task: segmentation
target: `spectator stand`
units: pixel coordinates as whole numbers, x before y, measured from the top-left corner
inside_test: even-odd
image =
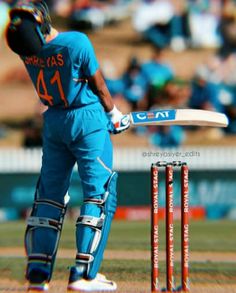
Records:
[[[70,17],[70,28],[82,30],[98,30],[104,28],[107,24],[115,23],[130,17],[132,9],[132,1],[128,0],[129,1],[117,0],[109,1],[87,0],[76,0],[72,8],[72,11]]]

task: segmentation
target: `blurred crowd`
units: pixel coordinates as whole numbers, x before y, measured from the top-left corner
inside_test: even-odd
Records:
[[[139,111],[164,108],[190,108],[217,111],[227,114],[230,126],[225,129],[223,134],[236,134],[236,15],[236,1],[230,0],[223,1],[219,0],[199,0],[179,1],[145,0],[138,5],[132,16],[133,26],[136,31],[153,46],[153,55],[152,59],[144,62],[133,56],[130,61],[125,72],[118,79],[107,79],[108,86],[114,97],[121,96],[131,105],[132,111]],[[212,57],[204,64],[199,64],[190,80],[185,80],[177,76],[171,65],[166,63],[162,57],[167,48],[177,52],[189,49],[202,48],[209,48],[213,49]],[[168,127],[146,127],[137,131],[149,136],[152,144],[159,146],[177,146],[183,143],[185,139],[185,128],[176,126]]]
[[[236,0],[106,0],[46,0],[54,16],[66,19],[68,29],[91,30],[95,32],[112,23],[129,18],[135,31],[141,40],[148,42],[153,49],[152,57],[149,61],[140,60],[134,55],[128,62],[127,66],[120,76],[112,78],[104,74],[109,90],[115,99],[124,99],[132,111],[142,111],[157,108],[193,108],[224,112],[229,116],[229,127],[225,129],[223,135],[236,134]],[[176,52],[199,49],[213,49],[212,57],[204,64],[199,64],[193,76],[187,80],[179,77],[174,71],[171,64],[167,64],[163,59],[163,51],[170,50]],[[168,127],[143,127],[136,130],[136,134],[148,136],[151,144],[161,147],[181,145],[185,139],[185,129],[178,126]],[[5,21],[5,13],[10,6],[14,4],[14,0],[0,0],[0,27]],[[27,123],[26,128],[32,127],[34,123]],[[29,145],[34,145],[30,140]],[[37,144],[40,140],[37,136]]]
[[[208,63],[199,65],[191,79],[184,79],[177,76],[170,64],[166,63],[163,58],[164,50],[155,46],[153,49],[153,56],[149,61],[142,62],[134,56],[130,61],[124,73],[116,79],[106,79],[108,87],[114,98],[124,99],[129,104],[131,111],[144,111],[152,109],[179,108],[190,108],[207,110],[223,112],[228,115],[230,123],[221,135],[236,134],[236,82],[235,78],[236,60],[236,56],[232,53],[226,58],[222,58],[217,54],[212,56],[208,61]],[[137,129],[137,134],[149,135],[151,143],[158,146],[177,146],[183,143],[185,138],[185,132],[186,127],[172,126],[168,127],[146,127]],[[190,130],[199,129],[196,127]]]
[[[170,47],[174,50],[179,51],[189,47],[221,47],[224,41],[226,51],[233,45],[235,47],[233,30],[235,23],[235,0],[46,0],[52,14],[66,19],[69,28],[88,29],[96,30],[102,28],[107,25],[124,19],[130,17],[135,31],[144,39],[162,48]],[[17,0],[0,0],[0,15],[1,23],[4,23],[6,18],[6,9],[14,5]]]

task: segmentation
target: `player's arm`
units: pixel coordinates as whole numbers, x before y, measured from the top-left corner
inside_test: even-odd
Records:
[[[88,78],[88,83],[89,81],[90,86],[94,92],[98,95],[104,108],[107,113],[111,111],[114,107],[115,106],[113,100],[107,87],[104,79],[100,70],[97,70],[95,74],[92,76]]]
[[[129,115],[125,115],[120,112],[116,107],[111,96],[104,79],[100,70],[97,70],[95,74],[92,76],[88,78],[88,80],[89,84],[92,89],[98,96],[105,110],[110,118],[114,128],[112,132],[116,134],[129,128],[130,124],[129,117]]]

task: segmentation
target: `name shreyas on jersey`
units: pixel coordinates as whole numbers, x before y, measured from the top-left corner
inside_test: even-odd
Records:
[[[60,67],[64,66],[65,62],[64,59],[63,54],[58,53],[58,54],[47,57],[44,58],[35,56],[25,57],[22,58],[25,64],[41,68],[47,68]]]
[[[144,122],[161,121],[166,120],[175,120],[176,110],[153,110],[155,111],[138,112],[134,112],[133,111],[132,116],[134,123],[141,122],[143,123]]]

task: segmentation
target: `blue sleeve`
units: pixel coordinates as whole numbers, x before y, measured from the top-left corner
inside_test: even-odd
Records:
[[[90,41],[86,35],[84,35],[83,44],[82,55],[83,61],[82,65],[83,67],[83,71],[87,77],[93,76],[96,72],[98,70],[99,66],[95,53],[93,46]]]

